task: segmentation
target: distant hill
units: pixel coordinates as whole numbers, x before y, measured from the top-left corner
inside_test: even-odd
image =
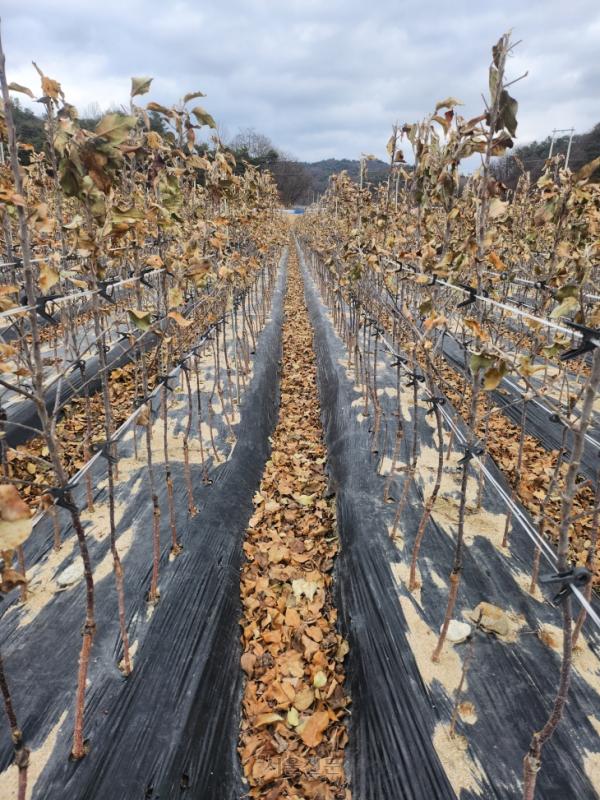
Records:
[[[540,142],[536,141],[522,145],[507,153],[506,157],[495,160],[494,169],[498,177],[510,188],[514,188],[523,169],[530,172],[534,181],[538,179],[541,174],[550,150],[551,142],[549,137]],[[572,140],[569,161],[569,166],[574,172],[600,155],[600,122],[588,132],[574,135]],[[553,154],[565,156],[568,149],[568,136],[563,136],[556,139],[552,148]],[[600,181],[600,171],[596,171],[591,180],[595,182]]]
[[[360,161],[356,160],[331,158],[315,162],[300,162],[301,166],[310,174],[312,181],[311,190],[318,195],[327,189],[330,176],[345,170],[353,180],[358,181],[360,173]],[[378,183],[387,179],[389,171],[389,165],[379,160],[368,161],[367,168],[367,178],[369,182]]]

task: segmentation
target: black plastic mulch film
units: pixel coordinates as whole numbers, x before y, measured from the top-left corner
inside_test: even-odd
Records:
[[[244,534],[269,451],[269,437],[276,421],[286,255],[279,269],[268,322],[259,338],[252,379],[242,398],[236,444],[228,461],[210,466],[211,485],[203,485],[201,467],[193,467],[194,498],[200,513],[189,519],[182,462],[172,462],[178,534],[184,551],[169,564],[167,500],[161,462],[154,467],[162,515],[161,599],[149,616],[146,601],[152,561],[152,510],[147,485],[137,483],[146,471],[144,464],[116,488],[116,504],[125,507],[118,531],[133,527],[133,544],[123,559],[130,643],[137,643],[132,676],[125,680],[116,667],[120,652],[113,570],[96,584],[97,631],[93,645],[86,702],[86,736],[90,742],[90,754],[76,764],[69,760],[76,672],[85,597],[81,583],[55,596],[26,627],[19,627],[20,612],[1,606],[1,649],[19,721],[34,764],[38,747],[50,744],[49,757],[33,789],[32,800],[169,800],[180,797],[213,800],[233,800],[241,795],[241,775],[236,752],[241,698],[239,572]],[[35,565],[51,552],[53,531],[44,519],[26,544],[26,564]],[[7,724],[0,726],[0,772],[13,761]],[[56,572],[79,559],[72,537],[62,532],[67,545]],[[99,542],[89,541],[94,566],[109,552],[107,536]],[[222,419],[214,416],[211,425],[219,425],[216,447],[226,446],[229,431]],[[104,477],[102,459],[93,468],[94,486]],[[186,426],[186,402],[176,425]],[[106,497],[104,489],[96,494],[98,503]],[[145,446],[140,438],[139,451],[144,460]],[[124,442],[120,447],[121,458],[127,454]]]
[[[71,399],[84,391],[84,385],[90,395],[99,391],[101,384],[101,377],[99,373],[99,357],[95,354],[83,359],[85,364],[84,375],[75,364],[62,381],[57,383],[46,390],[45,403],[48,413],[52,414],[58,400],[61,409]],[[34,401],[27,399],[18,399],[7,408],[6,442],[9,446],[16,447],[26,442],[39,432],[41,425]],[[159,337],[153,332],[141,334],[135,333],[136,341],[133,347],[127,338],[111,346],[106,355],[107,368],[111,371],[130,363],[136,351],[146,352],[156,347]],[[160,320],[158,327],[164,329],[168,320]],[[13,336],[18,332],[12,328]],[[0,335],[4,338],[4,332]]]
[[[422,578],[420,605],[394,578],[391,567],[409,558],[423,506],[422,487],[414,480],[399,524],[405,541],[402,552],[388,535],[397,505],[383,503],[383,477],[376,474],[381,458],[392,455],[394,433],[387,432],[387,450],[372,453],[371,418],[359,419],[355,384],[346,375],[347,351],[334,330],[301,248],[299,250],[307,287],[306,294],[315,334],[320,390],[332,483],[337,495],[337,511],[341,545],[336,574],[341,623],[350,645],[347,670],[352,700],[349,765],[355,800],[455,798],[431,741],[436,724],[449,722],[454,702],[437,679],[426,685],[421,678],[407,639],[408,625],[398,597],[409,599],[415,613],[436,633],[441,626],[448,588],[439,585],[439,575],[446,579],[452,569],[453,539],[431,518],[418,560]],[[464,698],[474,704],[477,720],[463,727],[469,743],[469,753],[479,773],[475,787],[458,790],[460,800],[475,798],[521,800],[522,760],[534,731],[545,723],[557,685],[560,657],[535,634],[542,623],[561,627],[560,611],[523,593],[516,578],[530,573],[534,545],[513,519],[510,531],[510,555],[503,555],[486,537],[475,535],[465,550],[463,573],[455,617],[485,601],[526,618],[516,644],[507,643],[490,635],[478,634]],[[584,770],[584,759],[600,750],[600,739],[589,717],[600,710],[600,696],[576,665],[565,719],[546,748],[538,783],[538,795],[545,800],[589,799],[599,797]],[[506,514],[506,508],[494,488],[485,481],[482,507],[492,515]],[[383,412],[382,429],[395,430],[396,400],[382,392],[380,398]],[[389,366],[378,373],[378,388],[397,387],[396,369],[389,368],[391,359],[380,350],[379,358]],[[584,626],[594,670],[598,669],[599,638],[591,625]],[[417,425],[420,445],[432,447],[433,429],[419,413]],[[506,481],[489,457],[484,462],[495,480],[507,491]],[[404,419],[406,447],[412,439],[412,418]],[[466,430],[460,419],[446,404],[460,430]],[[398,497],[402,488],[400,473],[393,496]]]

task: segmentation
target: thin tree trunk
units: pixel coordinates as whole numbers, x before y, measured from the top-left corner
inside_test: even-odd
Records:
[[[574,499],[577,491],[576,483],[585,442],[585,435],[588,428],[600,382],[600,350],[594,349],[591,371],[583,393],[583,403],[579,420],[574,425],[572,431],[573,447],[562,496],[557,568],[560,573],[566,571],[568,566],[569,536]],[[524,756],[523,767],[523,800],[534,800],[536,783],[541,763],[543,747],[553,735],[561,720],[567,700],[571,674],[573,639],[571,598],[568,594],[563,600],[563,653],[558,690],[550,716],[541,730],[533,734],[528,753]]]

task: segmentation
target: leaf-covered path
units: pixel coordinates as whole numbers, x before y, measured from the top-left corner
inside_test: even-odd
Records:
[[[332,599],[332,567],[338,545],[333,500],[327,499],[326,458],[320,416],[311,328],[303,296],[303,287],[293,243],[290,247],[284,328],[279,421],[272,439],[272,453],[265,470],[244,546],[246,560],[241,576],[243,647],[242,666],[246,674],[240,740],[240,753],[250,797],[265,800],[350,800],[344,773],[344,748],[347,741],[343,661],[348,647],[336,631],[337,614]]]

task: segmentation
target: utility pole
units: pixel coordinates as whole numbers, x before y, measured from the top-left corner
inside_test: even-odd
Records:
[[[565,168],[568,167],[569,160],[571,151],[572,141],[574,134],[574,128],[571,128],[568,144],[567,152],[565,162]]]
[[[553,129],[552,134],[548,158],[551,158],[553,153],[555,141],[556,141],[556,135],[560,133],[568,133],[569,137],[567,151],[565,159],[565,169],[568,165],[571,151],[572,141],[574,134],[574,128],[567,129]]]

